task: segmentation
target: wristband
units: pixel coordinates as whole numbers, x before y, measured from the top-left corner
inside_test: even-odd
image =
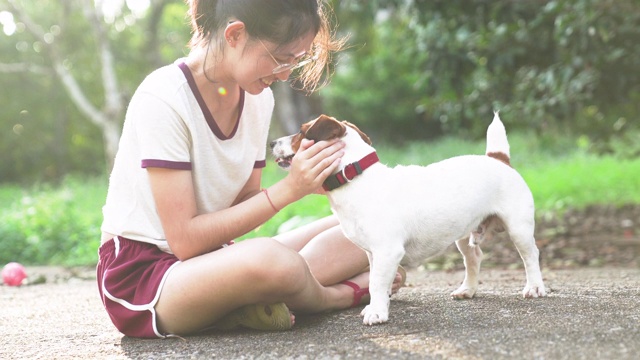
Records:
[[[271,206],[276,213],[280,212],[279,211],[279,210],[274,204],[272,201],[266,188],[263,188],[262,191],[265,194],[268,201]]]

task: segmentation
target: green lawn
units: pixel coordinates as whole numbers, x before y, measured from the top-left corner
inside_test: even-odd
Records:
[[[52,264],[75,265],[95,263],[101,219],[101,208],[106,194],[107,180],[102,178],[81,179],[69,178],[58,186],[34,186],[27,188],[11,185],[0,186],[0,264],[12,261],[18,261],[28,264]],[[538,213],[557,213],[570,208],[581,208],[594,204],[609,204],[620,205],[640,202],[640,159],[622,160],[612,156],[600,157],[589,154],[571,139],[536,141],[535,137],[524,134],[510,136],[512,164],[523,176],[533,192]],[[432,143],[409,143],[401,147],[382,145],[376,147],[382,162],[392,166],[396,164],[420,164],[425,165],[453,156],[470,153],[479,154],[484,153],[484,143],[463,141],[458,139],[446,139]],[[243,237],[269,236],[331,213],[325,197],[317,195],[310,195],[300,201],[285,208],[265,224]],[[270,161],[264,172],[263,186],[270,186],[287,174]]]

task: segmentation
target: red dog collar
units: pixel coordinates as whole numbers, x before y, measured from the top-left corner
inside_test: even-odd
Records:
[[[326,191],[331,191],[353,180],[356,176],[361,174],[372,165],[379,161],[379,159],[375,151],[358,161],[347,165],[339,172],[328,177],[323,184],[323,189]]]

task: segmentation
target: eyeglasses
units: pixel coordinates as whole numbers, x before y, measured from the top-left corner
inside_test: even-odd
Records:
[[[284,64],[279,63],[271,53],[264,43],[259,39],[259,41],[272,59],[277,65],[272,71],[272,74],[278,74],[287,71],[292,71],[299,68],[303,67],[309,63],[318,59],[318,55],[310,56],[305,57],[307,58],[302,58],[294,63],[282,63]]]

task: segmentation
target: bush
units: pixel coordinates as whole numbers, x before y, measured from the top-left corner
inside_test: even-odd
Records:
[[[21,196],[0,211],[0,263],[15,261],[32,264],[90,265],[96,262],[100,236],[101,213],[100,209],[104,200],[106,185],[103,181],[95,181],[88,183],[73,179],[66,179],[60,187],[54,188],[47,186],[36,187],[31,190],[22,192]]]
[[[614,139],[640,127],[636,118],[640,112],[640,71],[640,57],[630,55],[640,52],[640,6],[633,0],[475,1],[390,1],[378,1],[387,8],[369,9],[370,22],[366,32],[360,18],[367,5],[352,1],[340,2],[341,30],[349,31],[353,27],[364,37],[355,39],[355,46],[343,53],[331,86],[324,93],[327,112],[377,132],[386,139],[423,139],[444,133],[477,138],[484,138],[485,124],[480,120],[489,119],[494,108],[501,110],[509,130],[534,129],[538,135],[567,129],[588,136],[595,145],[594,150],[610,153]]]
[[[0,265],[15,260],[25,264],[78,265],[94,265],[97,259],[102,218],[101,209],[104,203],[107,187],[106,180],[87,178],[83,180],[70,178],[58,186],[36,186],[28,189],[7,185],[0,186]],[[553,216],[568,209],[580,209],[593,204],[609,204],[615,206],[640,203],[640,158],[621,160],[613,156],[595,156],[586,152],[591,145],[588,140],[559,136],[535,137],[527,133],[510,133],[509,137],[513,166],[523,175],[534,195],[537,213]],[[382,163],[392,166],[399,164],[416,164],[425,165],[460,154],[483,154],[485,147],[484,141],[472,142],[450,137],[446,137],[430,143],[410,142],[401,147],[380,143],[375,144]],[[269,221],[242,238],[268,237],[331,214],[326,197],[311,195],[284,208]],[[287,174],[270,161],[264,171],[263,186],[269,187]]]

